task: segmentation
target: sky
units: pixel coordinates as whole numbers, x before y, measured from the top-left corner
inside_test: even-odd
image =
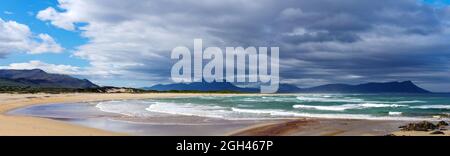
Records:
[[[368,82],[379,82],[411,80],[422,87],[434,91],[450,92],[450,0],[276,0],[229,0],[225,1],[209,0],[43,0],[36,1],[22,0],[0,0],[0,69],[26,69],[39,68],[52,73],[66,74],[82,78],[87,78],[96,83],[102,85],[137,87],[151,86],[158,83],[170,83],[170,69],[174,62],[170,57],[171,50],[178,46],[192,46],[194,38],[202,38],[205,47],[210,46],[224,47],[229,46],[280,46],[280,75],[282,83],[291,83],[303,88],[330,83],[345,83],[354,84]]]

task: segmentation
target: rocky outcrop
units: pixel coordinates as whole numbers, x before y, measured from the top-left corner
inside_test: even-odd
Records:
[[[444,127],[450,125],[448,123],[444,121],[439,121],[441,122],[438,122],[436,126],[439,127]]]
[[[439,127],[430,122],[426,121],[421,121],[423,122],[414,123],[410,123],[404,126],[400,126],[401,130],[406,131],[427,131],[434,130],[438,128]]]
[[[445,135],[445,133],[441,131],[435,131],[429,134],[436,135]]]

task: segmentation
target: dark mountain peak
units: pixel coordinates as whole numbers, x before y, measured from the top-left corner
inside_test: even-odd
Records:
[[[397,81],[392,81],[394,82],[383,82],[381,83],[377,82],[373,82],[355,85],[339,84],[332,84],[324,85],[306,89],[307,91],[312,92],[325,92],[348,93],[430,93],[430,91],[421,88],[416,85],[411,81],[405,81],[401,82]]]
[[[47,74],[49,74],[44,71],[40,69],[22,69],[24,70],[18,69],[4,69],[0,70],[0,77],[5,78],[15,79],[20,78],[35,77],[39,77]]]
[[[421,88],[416,85],[411,81],[395,81],[391,82],[373,82],[355,85],[343,84],[328,84],[315,87],[307,88],[300,88],[294,85],[290,84],[280,84],[279,87],[278,93],[429,93],[431,92]],[[188,83],[162,84],[156,85],[152,87],[146,87],[145,89],[149,90],[168,91],[173,90],[177,90],[184,91],[182,90],[199,91],[228,91],[251,92],[258,92],[260,88],[242,88],[238,87],[231,83],[227,82],[213,82],[209,83],[205,82],[194,82],[192,83]]]
[[[26,72],[41,73],[46,73],[44,70],[40,69],[0,69],[0,72],[12,72],[17,73]]]
[[[303,90],[295,85],[283,83],[279,85],[278,93],[290,93],[299,92]]]
[[[400,82],[400,83],[405,84],[411,85],[415,85],[411,80],[407,80],[407,81]]]
[[[40,73],[47,73],[43,70],[39,69],[32,69],[29,71],[33,72]],[[24,71],[26,71],[25,69]]]
[[[164,84],[158,84],[151,87],[144,87],[143,89],[149,90],[164,91],[169,91],[173,90],[182,91],[227,91],[246,92],[258,92],[259,90],[260,89],[252,88],[244,88],[238,87],[233,84],[229,82],[217,82],[215,81],[210,83],[208,82],[203,81],[201,82],[184,83]]]
[[[404,86],[417,87],[417,86],[413,81],[409,80],[405,81],[399,81],[383,82],[373,82],[360,84],[357,86],[372,85],[386,85],[384,86],[391,85]]]
[[[40,69],[22,70],[11,70],[5,69],[7,70],[0,70],[0,79],[3,79],[4,82],[8,82],[8,85],[13,84],[20,84],[20,86],[25,86],[43,88],[95,88],[100,87],[86,79],[81,80],[67,75],[57,74],[51,74],[44,71]],[[7,83],[0,83],[0,86],[5,86]]]

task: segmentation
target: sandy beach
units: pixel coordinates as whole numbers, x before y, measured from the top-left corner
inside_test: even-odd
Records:
[[[45,136],[50,135],[79,135],[83,136],[112,135],[128,135],[126,134],[115,133],[97,129],[78,126],[60,121],[42,118],[19,116],[14,116],[6,115],[7,112],[18,108],[34,105],[42,104],[61,103],[82,102],[125,99],[139,99],[161,97],[188,96],[192,96],[188,94],[179,95],[177,94],[0,94],[0,117],[0,135],[4,136],[5,135]]]
[[[159,98],[182,97],[195,96],[199,96],[200,94],[178,93],[162,93],[140,94],[130,94],[126,93],[120,94],[89,94],[81,93],[79,94],[0,94],[0,136],[50,136],[96,136],[125,135],[129,135],[131,134],[113,132],[72,124],[58,120],[37,117],[10,115],[6,114],[10,111],[21,108],[35,105],[48,104],[74,103],[116,100],[142,99]],[[202,94],[200,95],[209,96],[207,95],[221,96],[225,94]],[[189,120],[189,116],[182,119],[185,120]],[[226,94],[228,96],[231,94]]]
[[[115,132],[82,126],[62,121],[46,118],[11,115],[6,113],[16,109],[35,105],[46,104],[51,104],[72,103],[102,101],[115,100],[138,99],[165,98],[175,97],[202,96],[215,95],[213,96],[231,95],[229,94],[196,94],[174,93],[153,93],[149,94],[0,94],[0,131],[0,135],[41,136],[55,135],[58,136],[89,136],[134,135],[132,134]],[[245,122],[239,123],[240,122],[217,121],[225,124],[207,129],[202,129],[205,131],[216,131],[223,135],[228,135],[245,136],[249,135],[264,136],[329,136],[381,136],[389,134],[393,134],[397,136],[417,136],[430,135],[430,132],[403,131],[399,131],[398,127],[410,122],[406,121],[367,120],[333,119],[307,118],[299,118],[297,119],[290,119],[271,121]],[[175,120],[182,120],[188,122],[191,120],[199,120],[189,116],[183,117],[183,116]],[[161,130],[163,131],[175,128],[169,127]],[[449,135],[448,131],[444,131],[445,135]],[[258,96],[258,94],[249,94],[251,95]],[[434,135],[438,137],[443,135]],[[182,126],[177,127],[182,128]]]

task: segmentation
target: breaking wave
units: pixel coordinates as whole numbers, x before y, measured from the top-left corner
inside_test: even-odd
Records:
[[[293,108],[300,109],[314,109],[318,110],[337,111],[343,111],[351,109],[356,109],[375,108],[396,107],[404,107],[408,105],[389,104],[381,104],[367,103],[363,103],[361,104],[352,104],[338,105],[326,106],[308,105],[293,105]]]

